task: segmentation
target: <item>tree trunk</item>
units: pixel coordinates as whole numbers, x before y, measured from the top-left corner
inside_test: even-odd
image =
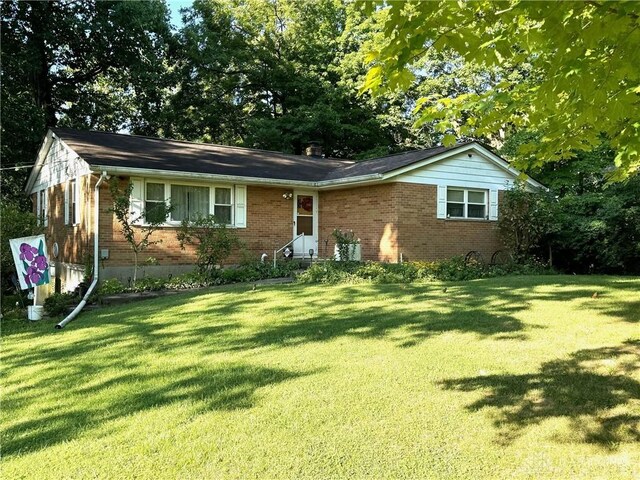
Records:
[[[133,280],[132,285],[135,287],[137,279],[138,259],[138,252],[134,250],[134,269]]]
[[[48,22],[54,21],[52,11],[55,5],[51,2],[46,2],[35,1],[29,2],[30,6],[29,22],[31,25],[31,36],[28,41],[27,46],[33,56],[33,60],[30,71],[30,85],[35,103],[45,112],[46,127],[55,126],[57,122],[56,111],[52,101],[53,97],[50,75],[50,61],[47,48],[46,33],[48,30]]]

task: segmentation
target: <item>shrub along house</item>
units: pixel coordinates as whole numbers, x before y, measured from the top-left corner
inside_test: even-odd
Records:
[[[153,238],[163,241],[147,249],[143,256],[155,258],[157,265],[146,272],[156,275],[193,269],[195,258],[193,250],[180,250],[175,230],[183,219],[211,213],[233,228],[255,258],[291,243],[297,257],[313,249],[316,256],[327,257],[334,253],[333,229],[352,230],[360,240],[363,259],[396,262],[403,260],[435,260],[479,250],[486,258],[501,247],[495,227],[499,212],[500,192],[510,187],[520,173],[497,155],[474,141],[447,148],[437,147],[358,162],[323,157],[317,147],[307,148],[307,155],[298,156],[259,150],[109,133],[54,128],[47,133],[25,189],[32,197],[35,209],[46,227],[48,248],[56,257],[58,273],[67,289],[75,287],[90,264],[97,230],[101,278],[131,276],[132,254],[111,211],[112,201],[105,179],[114,176],[133,185],[131,204],[133,212],[150,211],[154,203],[170,200],[173,210]],[[529,188],[541,188],[541,184],[527,178]]]

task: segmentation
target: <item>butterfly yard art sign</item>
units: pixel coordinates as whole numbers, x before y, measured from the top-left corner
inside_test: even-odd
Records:
[[[13,239],[9,241],[18,276],[20,286],[22,290],[28,289],[47,284],[51,281],[49,272],[50,268],[46,251],[46,244],[44,235],[38,235],[36,236],[24,237]]]

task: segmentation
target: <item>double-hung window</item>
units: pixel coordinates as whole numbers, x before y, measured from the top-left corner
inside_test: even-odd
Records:
[[[65,223],[68,225],[75,225],[79,223],[79,194],[78,179],[72,179],[68,181],[67,187],[65,190]]]
[[[147,222],[160,223],[165,221],[165,184],[148,182],[146,190],[145,207],[145,218]]]
[[[447,190],[447,218],[460,218],[483,219],[488,218],[487,211],[487,190],[477,190],[449,187]]]
[[[47,226],[48,222],[48,211],[47,200],[48,202],[47,193],[47,188],[41,190],[37,193],[38,197],[37,198],[37,211],[38,223],[43,226]]]
[[[214,215],[218,223],[225,224],[232,224],[232,199],[231,188],[221,187],[214,187]]]

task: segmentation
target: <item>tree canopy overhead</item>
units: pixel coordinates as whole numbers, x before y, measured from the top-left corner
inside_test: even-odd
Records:
[[[440,131],[446,132],[443,143],[451,145],[460,136],[482,136],[524,129],[536,132],[535,142],[524,142],[518,151],[528,162],[520,162],[520,168],[539,166],[546,162],[573,157],[577,151],[592,151],[607,139],[615,152],[615,171],[611,172],[611,179],[622,179],[638,173],[640,164],[640,4],[632,1],[527,2],[522,0],[465,2],[431,1],[386,2],[381,0],[364,2],[370,14],[387,16],[384,28],[386,40],[379,50],[370,52],[368,59],[372,64],[362,90],[379,91],[410,88],[417,74],[424,74],[424,66],[416,67],[419,61],[433,50],[453,52],[468,62],[499,69],[503,72],[485,91],[466,92],[451,96],[436,93],[419,99],[415,110],[419,115],[418,124],[435,121]]]

